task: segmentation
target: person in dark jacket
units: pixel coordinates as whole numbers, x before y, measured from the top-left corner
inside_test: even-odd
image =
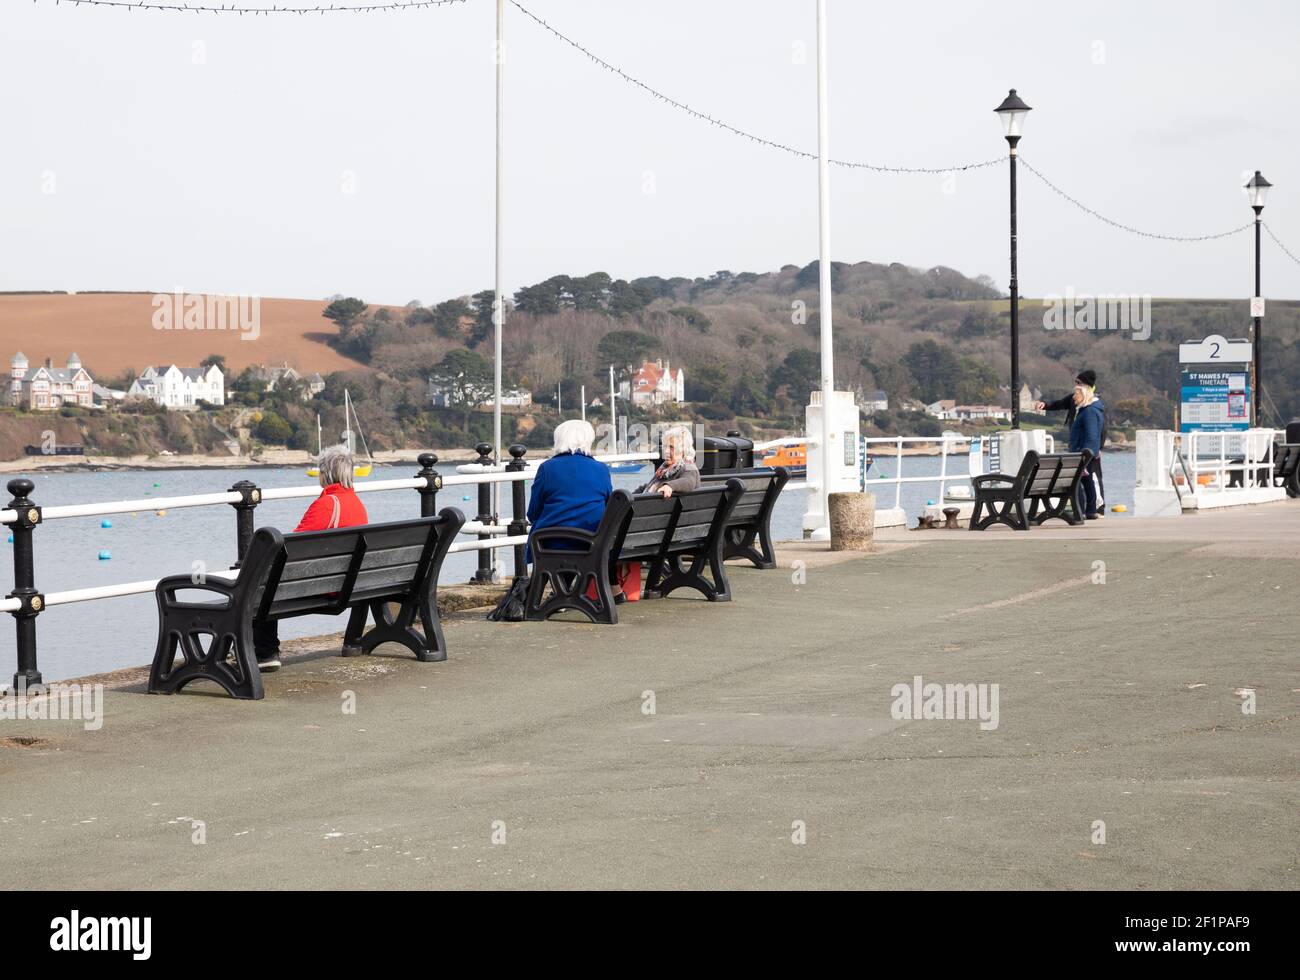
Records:
[[[1037,411],[1066,411],[1065,425],[1067,430],[1072,430],[1078,410],[1075,391],[1065,397],[1051,402],[1038,401],[1034,404]],[[1089,471],[1096,480],[1099,501],[1104,501],[1104,482],[1100,452],[1098,448],[1089,466]],[[1079,372],[1075,380],[1076,389],[1080,385],[1092,390],[1095,397],[1097,373],[1089,368]],[[1099,503],[1097,517],[1104,517],[1105,512],[1104,503]],[[1103,426],[1101,441],[1103,448],[1106,440],[1106,432]]]
[[[1070,429],[1069,442],[1069,451],[1076,452],[1090,450],[1093,454],[1081,482],[1082,500],[1085,518],[1089,520],[1099,519],[1104,502],[1099,476],[1099,466],[1094,467],[1100,453],[1106,425],[1104,405],[1089,385],[1079,384],[1074,390],[1075,416]]]
[[[323,451],[318,460],[319,482],[323,489],[304,514],[294,532],[314,531],[368,524],[367,511],[353,488],[355,458],[342,447],[331,447]],[[278,620],[263,621],[255,619],[253,623],[254,646],[259,668],[262,672],[271,672],[281,668]]]
[[[534,477],[527,514],[532,530],[555,526],[575,527],[594,532],[599,526],[613,489],[609,468],[591,456],[595,433],[589,422],[574,419],[561,423],[554,431],[554,454],[539,466]],[[526,552],[526,560],[531,563],[532,553],[530,544]]]

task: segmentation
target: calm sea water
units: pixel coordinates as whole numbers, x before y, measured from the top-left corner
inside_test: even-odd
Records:
[[[111,528],[102,528],[100,517],[50,521],[34,530],[36,586],[45,593],[189,573],[197,560],[210,569],[225,568],[235,559],[235,512],[227,505],[169,510],[164,517],[147,508],[132,514],[110,515]],[[152,659],[157,630],[157,611],[152,593],[54,607],[37,619],[39,664],[46,680],[57,680],[147,663]],[[62,471],[25,474],[37,484],[31,498],[42,506],[182,495],[220,491],[245,478],[267,488],[306,485],[312,481],[301,469],[247,469],[104,472]],[[363,498],[373,521],[401,520],[419,515],[417,491],[400,490],[365,494]],[[773,534],[779,540],[800,537],[807,493],[795,490],[782,495],[773,516]],[[1132,503],[1134,455],[1114,453],[1106,455],[1107,494],[1111,502]],[[256,509],[257,523],[286,529],[295,526],[309,500],[268,501]],[[284,639],[342,630],[341,617],[305,617],[280,624]],[[931,484],[903,485],[901,503],[913,521],[928,501],[938,499],[938,486]],[[469,582],[477,563],[474,553],[448,556],[441,579],[442,583]],[[0,679],[7,684],[16,663],[12,620],[0,621]],[[439,506],[456,506],[472,517],[476,510],[476,490],[456,487],[439,494]],[[938,474],[939,460],[926,457],[908,457],[903,460],[903,476]],[[374,479],[394,479],[415,474],[416,466],[376,467]],[[0,584],[6,594],[13,586],[12,557],[0,560]],[[647,473],[614,475],[615,486],[631,489],[647,479]],[[894,459],[879,459],[871,475],[897,475]],[[873,487],[881,507],[894,506],[893,487]],[[503,558],[506,572],[512,572],[511,557]],[[98,557],[103,550],[112,556],[106,561]]]

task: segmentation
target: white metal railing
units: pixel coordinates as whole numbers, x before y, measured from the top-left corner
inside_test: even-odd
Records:
[[[939,499],[944,497],[947,483],[972,478],[968,462],[966,472],[949,472],[949,455],[958,455],[969,460],[969,453],[954,451],[958,443],[968,443],[968,437],[944,436],[935,437],[866,437],[861,440],[866,450],[870,451],[873,446],[892,446],[896,451],[883,457],[893,459],[895,471],[893,477],[866,478],[863,482],[864,489],[892,484],[895,490],[894,508],[901,508],[901,493],[903,484],[937,483],[939,488]],[[940,473],[912,476],[903,476],[904,444],[939,444]],[[873,463],[882,457],[878,451],[871,451]],[[933,453],[913,454],[927,459],[933,457]]]
[[[1277,437],[1284,434],[1282,430],[1261,428],[1235,432],[1196,431],[1175,434],[1177,452],[1171,468],[1171,481],[1181,497],[1180,477],[1188,484],[1187,489],[1192,495],[1236,492],[1273,487],[1274,449]],[[1210,479],[1202,482],[1203,474]]]
[[[244,498],[238,490],[212,493],[69,505],[54,505],[41,508],[41,521],[102,516],[148,510],[168,510],[239,503]],[[527,543],[528,535],[510,535],[510,525],[466,521],[459,530],[461,535],[486,536],[486,539],[454,542],[448,549],[449,554],[517,547]],[[42,594],[46,607],[154,592],[159,579],[153,579],[55,592]],[[503,484],[532,479],[535,475],[535,465],[523,471],[507,471],[504,465],[462,464],[455,475],[442,475],[442,487],[479,485],[484,483]],[[358,493],[425,488],[428,482],[422,477],[358,482],[354,488]],[[259,488],[261,501],[319,497],[320,485],[277,488]],[[602,454],[594,458],[607,463],[654,460],[656,453]],[[17,611],[22,606],[18,598],[0,599],[0,613]],[[205,573],[233,581],[238,577],[238,568]],[[13,509],[0,510],[0,523],[10,524],[19,518]]]
[[[934,437],[893,436],[889,437],[862,437],[860,441],[874,462],[882,458],[893,460],[895,475],[888,477],[868,477],[862,481],[864,490],[876,486],[893,486],[895,491],[894,508],[901,508],[901,493],[903,484],[938,484],[938,499],[943,500],[949,483],[969,482],[972,478],[985,472],[982,460],[989,436],[971,436],[953,433]],[[940,456],[940,473],[909,476],[903,476],[903,460],[912,457],[928,459]],[[903,452],[905,444],[910,446],[915,444],[937,446],[937,452],[907,454]],[[979,439],[980,469],[978,473],[971,470],[971,461],[974,455],[972,439]],[[964,467],[949,471],[949,457],[958,457],[966,461]],[[1045,434],[1047,453],[1055,452],[1054,439],[1051,434]],[[872,446],[893,447],[894,453],[881,454],[878,450],[872,451]]]

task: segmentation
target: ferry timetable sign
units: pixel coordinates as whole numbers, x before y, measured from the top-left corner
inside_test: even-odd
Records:
[[[1230,431],[1247,430],[1250,426],[1250,366],[1252,358],[1252,344],[1243,340],[1228,340],[1219,335],[1213,335],[1201,341],[1180,344],[1180,427],[1182,432],[1201,431]]]

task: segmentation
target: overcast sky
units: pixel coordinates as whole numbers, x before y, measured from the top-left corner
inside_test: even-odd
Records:
[[[342,291],[375,302],[433,301],[492,285],[494,0],[396,13],[252,18],[77,7],[52,0],[0,0],[0,289],[173,289],[312,298]],[[1300,255],[1300,5],[1288,2],[1013,2],[828,0],[832,157],[930,168],[993,158],[1007,150],[993,109],[1013,85],[1031,105],[1022,155],[1083,203],[1126,223],[1170,234],[1212,234],[1251,220],[1240,184],[1257,167],[1276,185],[1264,217],[1293,252]],[[657,101],[585,59],[507,4],[505,279],[509,289],[556,274],[688,275],[773,269],[817,257],[816,165],[723,133]],[[663,92],[741,128],[803,149],[816,150],[815,0],[522,0],[559,30]],[[1007,282],[1007,177],[1005,164],[955,177],[882,175],[833,168],[833,258],[941,265]],[[1245,298],[1252,290],[1253,246],[1249,230],[1219,243],[1180,244],[1139,239],[1085,216],[1022,171],[1020,244],[1022,293],[1078,291]],[[1300,270],[1264,238],[1264,295],[1300,299]]]

